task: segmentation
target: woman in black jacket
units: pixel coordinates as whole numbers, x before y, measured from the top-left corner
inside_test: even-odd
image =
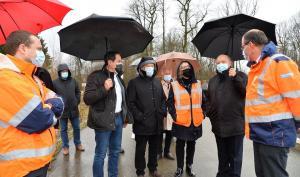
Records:
[[[186,172],[188,176],[192,177],[196,176],[192,169],[193,160],[194,156],[196,140],[202,136],[202,126],[201,122],[200,125],[196,124],[194,120],[199,119],[203,120],[204,116],[202,110],[196,115],[192,113],[192,110],[198,109],[196,104],[192,103],[192,100],[196,100],[195,95],[203,95],[201,89],[196,93],[192,92],[192,87],[194,88],[198,86],[201,87],[200,83],[196,80],[194,70],[192,65],[189,62],[185,61],[179,65],[177,72],[177,81],[173,82],[170,90],[169,95],[167,102],[169,112],[174,120],[172,128],[173,137],[174,135],[177,139],[176,146],[177,168],[174,177],[180,177],[183,175],[184,157],[185,153],[184,152],[184,148],[187,144],[186,153]],[[190,106],[186,115],[181,115],[181,119],[186,119],[185,123],[189,121],[191,122],[189,126],[179,124],[178,120],[177,122],[179,110],[176,110],[176,105],[175,97],[178,97],[179,100],[183,102],[182,98],[186,98],[186,94],[189,99],[188,101]],[[174,88],[175,84],[179,83],[180,87],[184,89],[184,95],[174,95],[175,93]],[[201,96],[199,101],[203,99]],[[200,104],[202,105],[202,101]]]

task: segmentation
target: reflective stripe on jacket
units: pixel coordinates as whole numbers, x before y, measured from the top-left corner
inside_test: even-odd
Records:
[[[296,139],[295,119],[299,121],[300,111],[299,107],[300,103],[300,74],[296,63],[288,57],[281,54],[276,54],[265,58],[255,65],[251,67],[248,78],[245,110],[246,122],[246,135],[256,142],[268,145],[282,147],[291,147],[295,145]]]

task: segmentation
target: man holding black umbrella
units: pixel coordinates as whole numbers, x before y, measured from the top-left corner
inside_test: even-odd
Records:
[[[244,34],[241,43],[244,56],[249,62],[250,70],[248,77],[248,83],[247,87],[245,113],[247,126],[246,127],[246,135],[253,141],[254,151],[255,169],[257,177],[289,177],[288,172],[286,170],[289,148],[295,146],[296,140],[296,127],[299,127],[300,119],[300,74],[296,63],[288,57],[282,54],[278,54],[276,47],[273,42],[269,42],[268,38],[264,32],[257,29],[253,29]]]
[[[93,168],[93,177],[104,177],[103,166],[104,168],[104,160],[106,156],[107,150],[109,150],[108,169],[108,177],[118,177],[118,166],[119,154],[121,149],[122,133],[122,129],[127,117],[127,109],[125,97],[125,87],[117,71],[122,67],[121,56],[118,52],[108,52],[105,57],[105,64],[102,70],[95,71],[88,76],[87,83],[84,95],[84,100],[86,104],[90,106],[88,120],[88,126],[95,130],[95,136],[96,144]]]
[[[244,118],[244,111],[246,90],[247,80],[247,76],[243,72],[237,71],[232,67],[233,63],[228,55],[221,55],[216,58],[217,70],[217,74],[209,80],[207,95],[208,104],[207,105],[207,115],[210,119],[212,126],[212,130],[215,135],[218,151],[219,164],[217,177],[240,177],[242,165],[243,150],[244,128],[245,123]]]

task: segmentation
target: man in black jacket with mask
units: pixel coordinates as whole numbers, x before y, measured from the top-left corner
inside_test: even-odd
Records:
[[[104,160],[108,150],[108,177],[118,177],[118,168],[119,154],[121,149],[122,133],[122,128],[125,123],[130,122],[127,109],[125,87],[124,83],[120,77],[122,65],[121,55],[120,53],[111,51],[106,54],[105,59],[105,64],[102,70],[93,71],[88,77],[84,95],[84,102],[89,105],[88,126],[95,130],[95,137],[96,145],[93,166],[93,177],[104,177]]]
[[[162,128],[163,119],[166,115],[165,95],[160,81],[155,78],[157,71],[157,67],[155,62],[152,57],[143,57],[140,62],[137,68],[139,75],[135,78],[131,80],[128,85],[127,91],[128,95],[128,104],[130,112],[132,113],[134,118],[133,131],[135,134],[136,145],[135,160],[136,173],[138,177],[143,177],[145,173],[144,171],[146,167],[145,156],[145,150],[148,141],[149,147],[149,152],[148,167],[150,172],[150,176],[155,177],[162,177],[157,171],[157,156],[158,142]]]
[[[216,58],[217,70],[217,74],[209,80],[207,95],[208,102],[207,105],[207,116],[210,118],[212,126],[212,130],[215,135],[218,151],[219,164],[217,177],[240,177],[242,164],[244,129],[244,111],[247,80],[247,76],[243,72],[237,71],[233,68],[231,59],[226,55],[221,55]]]
[[[63,154],[68,156],[69,152],[69,148],[68,129],[68,121],[69,119],[71,123],[73,128],[74,143],[77,151],[84,151],[84,149],[81,143],[80,136],[80,122],[78,105],[79,105],[81,97],[81,92],[78,85],[77,81],[71,76],[71,72],[67,64],[60,64],[58,67],[58,77],[57,79],[53,81],[54,89],[54,90],[58,95],[62,96],[65,106],[63,114],[60,120],[61,134],[61,136],[63,144]]]

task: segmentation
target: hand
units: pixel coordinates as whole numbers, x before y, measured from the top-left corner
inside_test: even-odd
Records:
[[[107,91],[111,88],[113,87],[113,83],[112,79],[108,78],[110,79],[105,80],[104,85],[104,86]]]
[[[126,128],[128,124],[126,123],[124,123],[123,126],[123,128]]]
[[[297,131],[297,133],[300,133],[300,128],[298,128]]]
[[[236,72],[235,68],[230,68],[229,71],[229,77],[235,77],[237,73]]]

